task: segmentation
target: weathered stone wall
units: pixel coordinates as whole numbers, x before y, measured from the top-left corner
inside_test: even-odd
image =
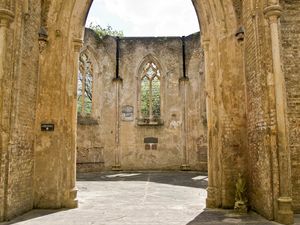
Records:
[[[201,23],[202,41],[205,46],[205,61],[208,131],[209,159],[209,181],[207,207],[234,207],[235,183],[238,173],[248,171],[247,178],[250,206],[264,216],[288,224],[292,224],[291,197],[290,184],[293,180],[294,209],[299,210],[299,165],[298,161],[299,130],[298,111],[299,71],[298,67],[299,49],[299,1],[280,1],[284,8],[280,26],[277,19],[280,13],[277,0],[263,0],[241,1],[235,0],[193,0]],[[34,1],[0,0],[0,133],[0,220],[10,218],[32,208],[48,208],[77,207],[75,183],[76,113],[76,83],[77,79],[79,46],[83,37],[84,22],[92,0],[52,0]],[[286,148],[286,135],[284,117],[285,93],[281,93],[285,85],[282,80],[281,59],[286,81],[288,110],[290,148]],[[126,74],[135,74],[136,70],[130,67],[121,68],[121,75],[124,79],[123,84],[114,81],[114,89],[119,84],[121,93],[130,89]],[[44,42],[44,50],[40,55],[37,50],[40,23],[47,32]],[[115,64],[115,48],[112,39],[106,64],[107,74],[111,65]],[[234,34],[241,24],[245,27],[245,43],[238,43]],[[101,130],[108,131],[107,138],[111,142],[116,140],[116,127],[110,125]],[[40,123],[52,123],[56,126],[54,132],[41,132]],[[121,122],[120,131],[120,142],[127,140],[123,130],[131,129],[129,123]],[[174,81],[171,89],[181,102],[182,89],[178,90],[178,82]],[[111,80],[115,73],[110,73],[101,86],[102,90],[112,85]],[[132,147],[142,146],[142,131],[136,140],[128,145]],[[174,54],[179,51],[179,39],[175,38],[170,46],[174,46]],[[129,62],[127,51],[123,49],[121,65]],[[105,99],[114,99],[117,92],[107,92]],[[122,45],[136,47],[129,39],[124,39]],[[120,94],[120,105],[131,102]],[[115,114],[113,103],[105,102],[112,110],[108,114]],[[170,121],[170,114],[164,114],[166,123]],[[153,129],[148,129],[143,134],[152,135]],[[161,63],[168,71],[169,61]],[[174,77],[179,78],[181,73],[175,70]],[[172,55],[171,59],[179,62],[180,58]],[[290,162],[289,149],[291,149],[292,164]],[[39,8],[39,3],[43,4],[41,14]],[[292,165],[292,180],[289,176]],[[40,56],[39,69],[36,65]],[[162,48],[167,44],[162,40]],[[118,152],[124,153],[121,147]],[[125,156],[132,160],[133,156]],[[32,169],[34,156],[34,172]],[[164,141],[171,142],[167,137]],[[99,146],[95,143],[96,151]],[[173,48],[168,48],[171,53]]]
[[[300,1],[292,1],[282,0],[281,4],[283,8],[283,14],[281,18],[282,47],[283,67],[286,81],[288,110],[289,132],[289,141],[291,153],[292,175],[292,182],[293,184],[292,191],[294,210],[300,214],[300,142],[300,88],[300,30],[300,11],[299,13],[300,5]]]
[[[1,104],[6,112],[1,119],[1,138],[5,137],[3,131],[10,134],[8,141],[2,138],[0,155],[1,161],[1,171],[0,175],[1,179],[1,189],[5,191],[0,193],[0,217],[8,219],[12,218],[31,209],[33,204],[33,191],[34,145],[36,97],[38,74],[38,61],[39,53],[37,35],[39,25],[40,11],[40,4],[35,3],[27,10],[23,4],[11,4],[11,9],[14,14],[15,19],[13,24],[8,28],[6,40],[7,42],[6,49],[4,80],[1,80],[1,89],[4,93],[4,98]],[[10,130],[2,130],[2,126],[8,129]],[[5,141],[9,142],[5,146]],[[33,4],[33,1],[28,2]]]
[[[186,50],[186,58],[187,74],[190,79],[187,83],[187,122],[183,114],[184,96],[183,98],[184,84],[178,80],[183,76],[182,43],[180,38],[174,37],[152,38],[121,38],[120,43],[120,75],[123,79],[120,90],[119,106],[116,105],[116,87],[114,83],[116,59],[116,40],[111,37],[107,37],[102,40],[97,39],[92,30],[86,29],[85,43],[82,51],[89,55],[94,65],[93,107],[92,118],[79,118],[77,141],[77,159],[79,171],[110,169],[115,165],[115,153],[117,146],[115,136],[117,131],[120,138],[120,160],[121,168],[125,170],[152,169],[179,169],[184,163],[184,135],[187,135],[187,143],[188,159],[191,169],[206,171],[207,164],[206,121],[204,84],[203,63],[203,56],[201,51],[199,34],[191,35],[185,38]],[[138,126],[138,94],[139,70],[142,62],[149,55],[153,56],[161,67],[161,96],[162,100],[161,107],[164,124],[160,126]],[[122,106],[134,106],[134,119],[130,121],[122,121]],[[158,137],[158,150],[145,150],[144,137]],[[119,118],[121,127],[116,130],[116,122]],[[120,115],[116,116],[116,107],[120,107]],[[186,122],[187,130],[182,129]]]
[[[269,218],[272,218],[272,213],[273,200],[272,195],[268,194],[272,190],[273,182],[272,176],[277,173],[273,170],[271,162],[274,158],[272,158],[272,154],[276,154],[276,143],[273,139],[275,115],[274,105],[269,96],[273,94],[273,85],[271,58],[271,49],[269,37],[269,31],[267,28],[259,25],[265,20],[263,13],[262,8],[257,8],[255,3],[244,3],[244,22],[246,38],[245,41],[245,56],[247,91],[247,109],[248,131],[248,139],[249,195],[252,207],[260,213]],[[260,61],[260,58],[265,58],[264,62]]]

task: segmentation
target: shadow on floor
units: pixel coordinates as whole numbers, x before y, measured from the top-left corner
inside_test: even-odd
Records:
[[[39,218],[42,217],[57,213],[62,212],[64,212],[68,210],[69,209],[60,209],[54,210],[55,209],[48,210],[38,209],[34,209],[30,211],[20,216],[19,216],[12,220],[5,222],[0,222],[0,225],[11,225],[17,223],[26,221]]]
[[[77,173],[77,181],[99,181],[103,182],[107,181],[111,182],[128,181],[137,181],[152,182],[172,185],[190,187],[206,189],[208,185],[208,178],[206,173],[194,172],[127,172],[121,171],[123,172],[114,172],[92,173]]]
[[[272,221],[269,221],[260,216],[254,212],[251,211],[247,214],[240,215],[235,213],[233,210],[210,209],[209,209],[206,209],[198,215],[195,219],[187,224],[188,225],[242,225],[279,225],[279,224]]]

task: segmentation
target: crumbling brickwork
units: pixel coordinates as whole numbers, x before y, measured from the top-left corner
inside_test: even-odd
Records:
[[[17,4],[14,9],[15,17],[18,18],[12,26],[7,38],[10,50],[15,49],[20,49],[8,54],[5,62],[6,66],[12,63],[13,67],[7,67],[7,78],[6,85],[12,85],[11,93],[7,92],[6,98],[11,94],[11,99],[7,98],[4,105],[11,109],[10,126],[10,131],[11,135],[7,149],[2,149],[2,161],[1,166],[5,166],[0,175],[4,175],[0,184],[6,185],[7,190],[4,203],[1,207],[6,207],[10,210],[5,213],[6,218],[12,218],[31,209],[33,204],[33,183],[34,151],[35,122],[36,100],[36,95],[38,75],[38,60],[39,54],[38,43],[36,37],[36,32],[38,31],[40,14],[40,4],[35,4],[30,7],[30,16],[24,16],[24,9],[22,4]]]
[[[292,1],[282,0],[281,4],[283,8],[283,14],[281,20],[282,48],[283,67],[286,81],[288,111],[289,133],[289,141],[291,153],[292,176],[293,188],[292,187],[293,195],[293,201],[295,212],[300,212],[300,138],[300,89],[299,91],[300,83],[300,25],[299,27],[300,19],[300,1]]]

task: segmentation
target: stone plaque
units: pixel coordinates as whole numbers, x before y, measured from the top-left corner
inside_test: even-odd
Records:
[[[134,119],[134,108],[133,106],[125,105],[127,106],[123,106],[122,109],[122,120],[125,121],[133,121]]]
[[[158,138],[154,137],[148,137],[144,138],[144,143],[147,144],[157,144],[158,142]]]

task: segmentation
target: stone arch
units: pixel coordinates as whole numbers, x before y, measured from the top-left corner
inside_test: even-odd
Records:
[[[234,37],[237,27],[237,19],[232,0],[219,1],[221,0],[199,1],[193,1],[198,16],[202,34],[202,42],[208,46],[204,55],[208,65],[210,62],[214,65],[206,67],[207,81],[206,89],[211,102],[208,111],[208,122],[209,138],[211,144],[210,149],[217,149],[210,157],[211,163],[211,170],[209,170],[210,182],[208,202],[208,207],[232,207],[234,202],[234,194],[232,190],[234,187],[234,179],[227,181],[226,176],[237,176],[237,172],[238,168],[225,169],[221,161],[222,152],[226,152],[223,145],[221,148],[218,143],[218,138],[225,131],[219,129],[221,121],[219,119],[223,113],[227,121],[232,117],[236,118],[237,122],[232,129],[232,139],[235,140],[233,144],[240,150],[246,147],[244,141],[245,137],[241,137],[245,126],[244,111],[243,105],[244,97],[242,93],[244,90],[242,87],[238,90],[241,96],[235,103],[240,106],[235,112],[231,109],[230,103],[225,103],[219,106],[215,103],[220,101],[220,95],[222,95],[222,85],[227,90],[231,90],[234,83],[231,73],[236,75],[243,74],[243,71],[238,69],[242,59],[235,56],[239,53],[239,48]],[[47,25],[49,32],[49,44],[67,46],[68,52],[68,57],[73,59],[66,69],[71,72],[77,63],[74,59],[74,55],[73,46],[78,44],[78,40],[82,40],[85,20],[92,1],[88,0],[84,1],[79,0],[67,1],[58,0],[52,3],[49,12],[49,18]],[[43,54],[53,54],[48,47]],[[238,83],[243,80],[243,75],[236,78]],[[227,49],[231,49],[236,54],[228,54]],[[220,76],[219,82],[215,79]],[[233,152],[235,147],[230,147]],[[46,71],[47,66],[43,67]],[[225,58],[229,60],[221,60]],[[223,95],[227,92],[223,91]],[[217,170],[212,168],[220,168]],[[216,89],[217,86],[221,87]],[[61,35],[56,34],[61,33]]]
[[[99,75],[99,66],[97,62],[97,58],[99,58],[97,53],[93,47],[91,46],[87,46],[82,48],[81,47],[80,54],[87,54],[92,62],[93,63],[93,67],[94,73],[95,75]]]
[[[152,61],[160,68],[161,74],[164,74],[164,68],[165,68],[161,63],[158,58],[159,57],[157,57],[153,54],[149,54],[144,57],[143,58],[138,65],[136,72],[137,70],[136,76],[138,76],[142,73],[143,67],[147,62]]]
[[[141,91],[141,74],[143,74],[143,72],[144,68],[147,63],[152,62],[157,66],[160,72],[160,111],[162,112],[164,112],[164,105],[165,97],[166,96],[162,95],[162,87],[163,89],[165,75],[164,68],[158,58],[153,54],[149,54],[145,56],[138,65],[136,72],[137,88],[137,93],[139,93],[137,99],[137,114],[141,119],[141,95],[140,97]],[[160,116],[160,118],[163,118],[163,113]]]

